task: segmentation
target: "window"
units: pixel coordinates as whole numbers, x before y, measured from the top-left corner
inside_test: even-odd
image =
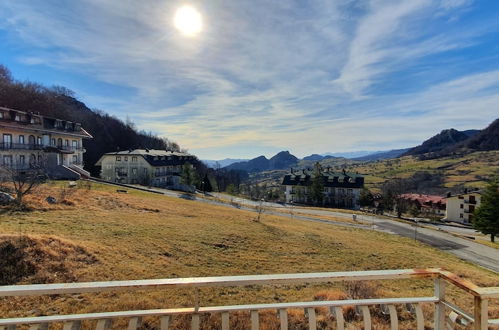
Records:
[[[63,146],[63,142],[62,138],[58,138],[57,141],[57,145],[58,147],[62,147]]]
[[[20,155],[19,158],[19,163],[22,165],[26,164],[25,163],[25,157],[24,155]]]
[[[107,164],[109,165],[106,165],[107,170],[108,169],[112,169],[113,166],[111,164]]]
[[[463,218],[463,214],[461,212],[460,217],[461,218]]]
[[[132,174],[135,175],[137,174],[137,168],[132,168]]]
[[[19,135],[19,144],[24,144],[25,142],[25,140],[24,135]]]
[[[4,155],[3,158],[3,164],[8,166],[12,165],[12,155]]]
[[[51,138],[50,143],[51,146],[55,146],[56,145],[56,141],[55,138]]]
[[[72,158],[72,162],[74,163],[78,163],[78,156],[77,155],[73,155]]]
[[[36,143],[39,145],[42,145],[42,139],[41,137],[37,137]],[[33,142],[31,143],[30,141],[30,144],[35,144],[34,143],[34,136],[33,138]],[[31,139],[31,136],[30,137]]]
[[[121,156],[116,156],[116,161],[121,161]]]
[[[460,204],[460,208],[463,209],[463,204]]]
[[[126,155],[124,158],[124,161],[128,161],[128,157]]]
[[[136,162],[137,161],[137,157],[136,156],[132,156],[132,162]]]
[[[11,148],[12,146],[12,135],[10,134],[3,134],[3,144],[5,148]]]
[[[65,146],[69,147],[70,145],[69,141],[67,138],[65,141]]]
[[[79,148],[78,147],[78,141],[76,140],[72,140],[72,147],[75,149]]]

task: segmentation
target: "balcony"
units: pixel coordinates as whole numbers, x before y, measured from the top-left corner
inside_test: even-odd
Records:
[[[255,330],[260,328],[260,311],[270,311],[275,315],[266,317],[275,317],[281,329],[288,329],[288,310],[300,309],[305,311],[309,329],[317,329],[317,321],[325,315],[336,323],[336,329],[344,329],[352,326],[344,316],[342,307],[353,306],[361,319],[366,330],[377,326],[379,318],[371,316],[371,312],[378,311],[385,315],[392,329],[399,329],[399,313],[401,312],[411,319],[415,329],[425,329],[425,322],[432,323],[434,329],[444,330],[448,326],[470,326],[474,329],[486,330],[490,326],[499,326],[499,319],[488,319],[488,303],[499,300],[499,287],[480,287],[451,273],[438,269],[408,269],[404,270],[390,270],[347,272],[284,274],[185,278],[76,283],[0,286],[0,297],[42,296],[69,295],[84,293],[99,293],[109,291],[154,290],[158,291],[186,289],[195,293],[190,307],[139,310],[98,312],[79,314],[10,318],[0,319],[0,329],[13,329],[17,326],[29,325],[31,329],[45,329],[50,325],[56,323],[62,324],[65,329],[81,329],[82,320],[89,324],[96,324],[96,329],[109,329],[114,321],[125,319],[128,324],[128,329],[140,329],[142,317],[147,317],[148,321],[156,323],[155,328],[164,330],[169,328],[173,316],[190,315],[191,329],[198,330],[205,315],[219,315],[220,329],[229,330],[231,317],[247,317],[238,312],[245,311],[249,314],[246,322]],[[433,295],[425,296],[390,298],[377,297],[365,299],[307,301],[299,302],[257,303],[234,305],[202,306],[200,288],[242,287],[251,286],[253,291],[258,286],[278,286],[287,285],[303,287],[312,283],[328,284],[345,281],[364,282],[380,280],[397,280],[416,281],[429,280],[433,281]],[[446,295],[447,287],[453,291],[457,290],[473,299],[473,307],[471,312],[466,311],[448,301]],[[432,305],[434,313],[423,313],[422,305]],[[137,295],[137,304],[140,304],[140,295]],[[108,310],[112,305],[104,307]],[[117,296],[105,294],[110,297]]]
[[[44,146],[40,144],[29,144],[13,143],[3,142],[5,143],[0,143],[0,150],[41,150],[45,147]]]

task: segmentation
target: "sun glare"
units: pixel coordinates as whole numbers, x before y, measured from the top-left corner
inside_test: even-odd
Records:
[[[201,32],[202,28],[202,17],[200,13],[194,7],[186,5],[187,6],[183,6],[176,11],[174,19],[174,25],[178,30],[184,34],[189,36],[193,36]]]

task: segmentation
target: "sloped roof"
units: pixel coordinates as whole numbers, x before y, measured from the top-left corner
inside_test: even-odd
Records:
[[[413,201],[417,201],[420,205],[429,204],[446,204],[446,200],[445,197],[440,196],[436,195],[428,195],[412,193],[408,193],[406,194],[402,194],[398,197],[408,200]]]
[[[339,172],[323,171],[322,174],[325,188],[326,187],[359,188],[362,188],[364,183],[364,177],[356,173]],[[313,171],[307,170],[301,170],[299,171],[294,171],[285,175],[283,179],[282,185],[292,185],[307,186],[311,185],[314,177]]]
[[[102,161],[105,156],[140,156],[144,158],[150,165],[155,167],[164,166],[172,166],[183,165],[194,160],[195,160],[195,156],[187,153],[167,151],[166,150],[148,149],[134,149],[136,150],[131,150],[112,152],[104,154],[95,165],[101,166]]]

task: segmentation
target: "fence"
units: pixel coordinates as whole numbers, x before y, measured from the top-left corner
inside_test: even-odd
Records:
[[[409,269],[407,270],[392,270],[289,274],[184,278],[122,281],[4,286],[0,288],[0,297],[10,297],[99,292],[114,290],[150,290],[182,288],[225,287],[230,286],[271,285],[317,283],[327,283],[343,281],[366,281],[412,279],[432,279],[434,283],[434,296],[418,297],[358,299],[350,300],[293,302],[262,304],[216,306],[200,306],[198,299],[193,302],[193,307],[109,312],[0,319],[0,329],[14,329],[20,325],[29,325],[29,330],[46,329],[53,323],[62,323],[64,330],[81,329],[81,321],[92,320],[96,323],[95,329],[102,330],[110,328],[114,319],[128,319],[128,329],[136,329],[140,326],[142,317],[155,317],[161,330],[167,330],[173,315],[191,314],[191,329],[199,329],[201,320],[200,315],[206,313],[221,313],[221,329],[229,330],[230,312],[249,311],[252,330],[259,329],[259,310],[276,310],[281,329],[288,329],[288,309],[305,309],[308,320],[309,329],[316,329],[316,308],[328,307],[333,315],[338,329],[344,329],[346,325],[341,306],[357,306],[363,317],[364,329],[371,329],[373,324],[369,306],[382,306],[390,318],[391,329],[398,329],[399,321],[395,305],[406,305],[413,314],[419,330],[424,328],[425,321],[421,304],[429,303],[434,304],[435,311],[433,321],[434,329],[443,330],[452,324],[472,324],[473,329],[486,329],[490,326],[499,326],[499,319],[488,319],[488,305],[490,300],[499,299],[499,287],[479,287],[451,273],[438,269]],[[447,285],[453,285],[474,297],[474,310],[470,314],[446,300],[446,289]]]

